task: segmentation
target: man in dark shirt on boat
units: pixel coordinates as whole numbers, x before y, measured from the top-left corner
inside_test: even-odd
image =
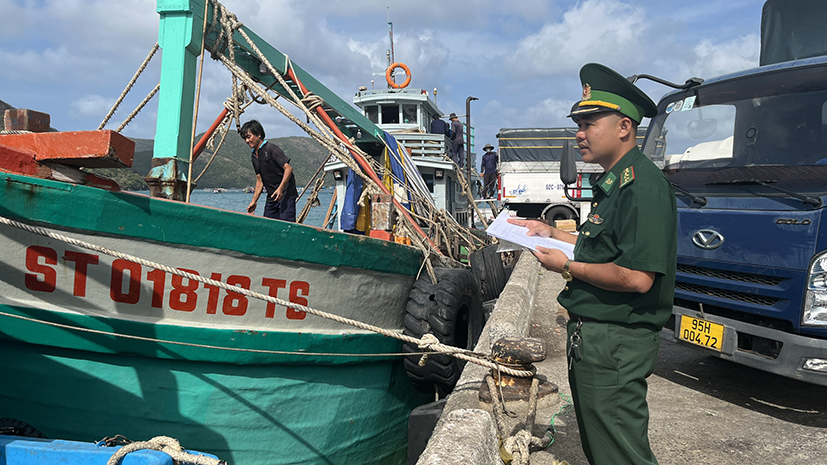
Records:
[[[463,158],[462,154],[463,150],[463,129],[462,125],[458,120],[456,113],[451,113],[449,117],[451,124],[450,128],[451,132],[451,136],[450,136],[452,143],[451,154],[454,161],[460,168],[463,167]]]
[[[485,153],[482,158],[481,170],[484,177],[484,185],[482,193],[482,198],[489,198],[496,192],[497,186],[497,169],[498,157],[497,152],[493,151],[494,147],[487,143],[484,148]]]
[[[255,211],[257,202],[263,190],[267,190],[267,195],[264,210],[264,217],[293,222],[296,222],[296,202],[298,195],[293,169],[289,164],[290,160],[278,146],[265,140],[265,133],[261,124],[256,120],[252,120],[245,123],[240,130],[240,135],[252,149],[251,158],[253,167],[256,174],[256,184],[252,200],[246,211],[252,215]]]
[[[440,116],[435,114],[433,117],[433,121],[431,122],[430,131],[433,134],[443,134],[448,137],[450,134],[449,128],[447,123],[440,118]]]

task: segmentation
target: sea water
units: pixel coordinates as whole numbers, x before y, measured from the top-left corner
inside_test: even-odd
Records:
[[[244,192],[240,189],[229,189],[219,193],[213,193],[212,188],[208,191],[196,189],[191,193],[190,198],[191,203],[206,206],[244,213],[252,198],[253,194]],[[311,208],[304,223],[312,226],[321,227],[327,212],[334,190],[329,188],[324,188],[319,193],[318,198],[321,205]],[[258,200],[255,214],[263,217],[266,191]],[[310,192],[303,194],[297,203],[297,217],[310,196]],[[149,191],[138,191],[138,193],[149,195]]]

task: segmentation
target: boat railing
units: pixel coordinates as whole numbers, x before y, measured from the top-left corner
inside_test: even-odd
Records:
[[[441,134],[415,133],[395,133],[392,135],[406,147],[410,149],[413,156],[424,156],[441,157],[447,154],[450,141],[445,135]]]

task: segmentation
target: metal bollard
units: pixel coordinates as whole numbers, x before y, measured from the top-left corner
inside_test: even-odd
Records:
[[[492,358],[501,365],[516,369],[535,371],[533,363],[545,360],[546,356],[546,345],[544,340],[532,338],[517,338],[510,337],[500,339],[492,345]],[[513,401],[521,401],[528,402],[533,377],[515,377],[492,369],[489,375],[493,378],[498,389],[502,394],[502,400],[506,402]],[[534,374],[540,380],[537,396],[541,399],[551,394],[555,396],[558,392],[558,386],[546,380],[544,376]],[[492,394],[489,390],[486,382],[483,382],[479,394],[479,401],[489,404],[493,403]],[[499,391],[496,395],[500,395]]]

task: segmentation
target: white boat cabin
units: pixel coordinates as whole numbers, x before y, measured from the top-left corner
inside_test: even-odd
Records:
[[[396,140],[408,150],[430,192],[434,203],[438,209],[443,209],[450,213],[459,223],[464,225],[468,223],[470,203],[457,177],[456,165],[450,159],[451,141],[443,134],[430,134],[430,126],[434,114],[447,119],[430,98],[427,90],[409,88],[368,90],[362,86],[356,93],[352,102],[361,109],[364,115],[381,129],[393,135]],[[332,171],[336,182],[337,195],[340,203],[345,197],[347,168],[341,161],[332,161],[325,166],[325,171]],[[467,142],[470,133],[472,167],[476,165],[476,159],[472,126],[470,131],[464,127]],[[478,176],[472,176],[470,183],[472,192],[476,195]],[[464,176],[466,168],[462,168]]]

